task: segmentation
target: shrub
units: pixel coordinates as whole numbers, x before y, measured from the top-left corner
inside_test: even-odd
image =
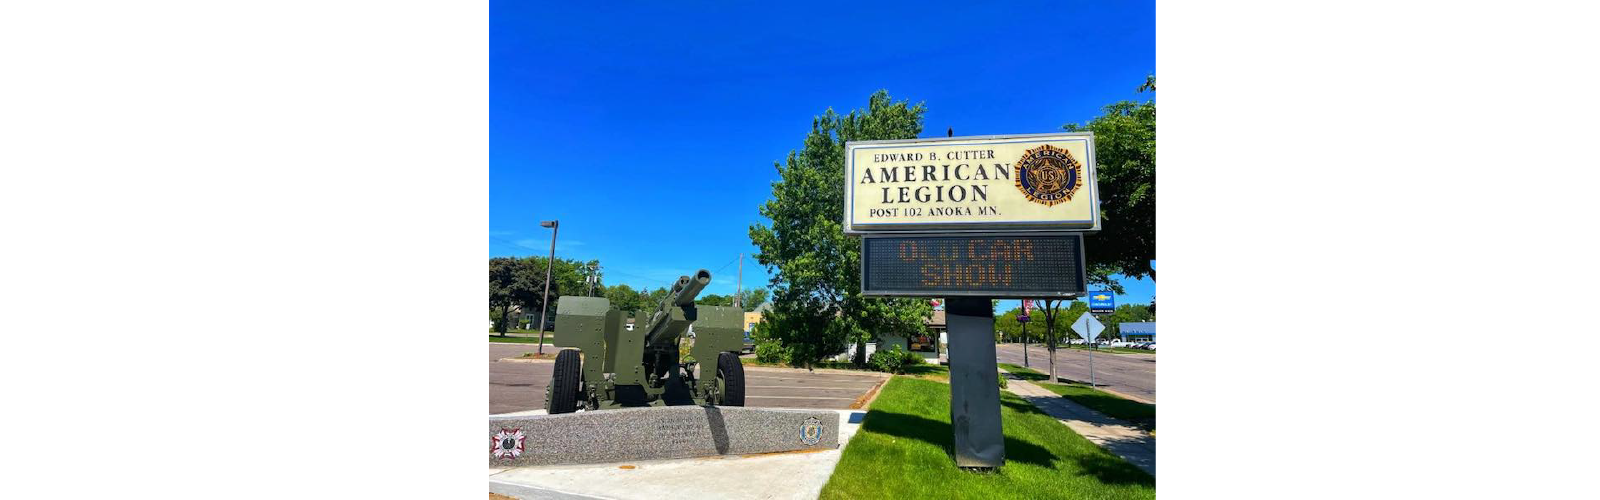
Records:
[[[907,354],[916,355],[913,353],[909,353],[903,349],[898,345],[894,345],[888,350],[880,349],[874,352],[870,357],[868,361],[871,366],[878,371],[897,374],[902,374],[907,363]]]
[[[751,337],[755,344],[755,352],[758,363],[788,363],[791,357],[789,351],[775,334],[773,323],[768,322],[767,318],[764,318],[752,328]]]
[[[758,362],[765,363],[785,363],[789,360],[787,351],[779,341],[770,339],[756,340],[755,354]]]
[[[902,366],[913,366],[922,364],[926,361],[921,354],[911,351],[904,351],[902,355]]]
[[[1007,380],[1004,374],[998,374],[998,381],[999,387],[1003,389],[1007,388],[1008,384]]]

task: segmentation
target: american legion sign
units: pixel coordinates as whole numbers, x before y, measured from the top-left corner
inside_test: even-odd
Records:
[[[946,297],[951,385],[952,456],[958,467],[991,470],[1004,464],[1005,448],[1001,423],[992,298],[1073,298],[1087,295],[1083,237],[1100,229],[1093,136],[1087,132],[1046,134],[850,142],[846,144],[844,233],[861,237],[861,293],[867,296]]]
[[[1093,138],[1088,132],[1047,134],[853,142],[846,144],[846,204],[843,223],[844,233],[863,236],[862,293],[883,296],[968,296],[1025,298],[1082,296],[1086,291],[1082,234],[1100,230]]]
[[[847,234],[888,231],[1031,229],[1097,231],[1100,227],[1092,135],[1085,133],[850,142],[846,147],[846,209],[843,231]]]

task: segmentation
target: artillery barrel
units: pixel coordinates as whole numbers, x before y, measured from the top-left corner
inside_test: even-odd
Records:
[[[692,278],[687,276],[681,277],[674,287],[672,299],[673,304],[680,307],[692,305],[698,294],[709,284],[711,277],[710,273],[703,269],[695,273]]]
[[[672,287],[667,298],[662,301],[645,331],[645,345],[648,350],[676,350],[675,345],[688,326],[688,321],[677,325],[672,320],[672,307],[687,307],[692,306],[697,296],[710,282],[710,272],[702,269],[692,276],[682,276]]]

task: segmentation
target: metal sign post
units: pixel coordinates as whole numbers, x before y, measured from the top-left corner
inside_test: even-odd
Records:
[[[1092,314],[1084,313],[1080,317],[1071,327],[1077,331],[1087,339],[1091,343],[1097,338],[1098,334],[1104,329],[1104,325],[1094,318]],[[1089,367],[1091,383],[1091,387],[1097,386],[1095,379],[1093,365],[1093,355],[1094,349],[1089,352],[1090,360]],[[1097,343],[1095,347],[1097,350]]]

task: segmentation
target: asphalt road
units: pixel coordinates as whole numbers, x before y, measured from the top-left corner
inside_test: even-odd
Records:
[[[869,373],[809,372],[805,370],[780,368],[746,367],[746,407],[847,409],[860,397],[885,378],[882,374]],[[553,368],[550,362],[502,362],[496,361],[536,350],[535,344],[503,344],[491,343],[489,365],[490,392],[489,413],[495,414],[540,409],[544,409],[544,389],[548,385]],[[546,344],[545,351],[552,352],[559,349]]]
[[[1155,377],[1156,367],[1155,355],[1095,353],[1093,357],[1095,381],[1099,387],[1155,403],[1156,399]],[[1061,348],[1057,350],[1057,377],[1088,383],[1089,379],[1089,353],[1085,350]],[[1023,351],[1021,343],[997,344],[997,358],[999,362],[1023,365]],[[1042,345],[1029,345],[1028,354],[1030,367],[1042,373],[1048,372],[1048,352]]]

